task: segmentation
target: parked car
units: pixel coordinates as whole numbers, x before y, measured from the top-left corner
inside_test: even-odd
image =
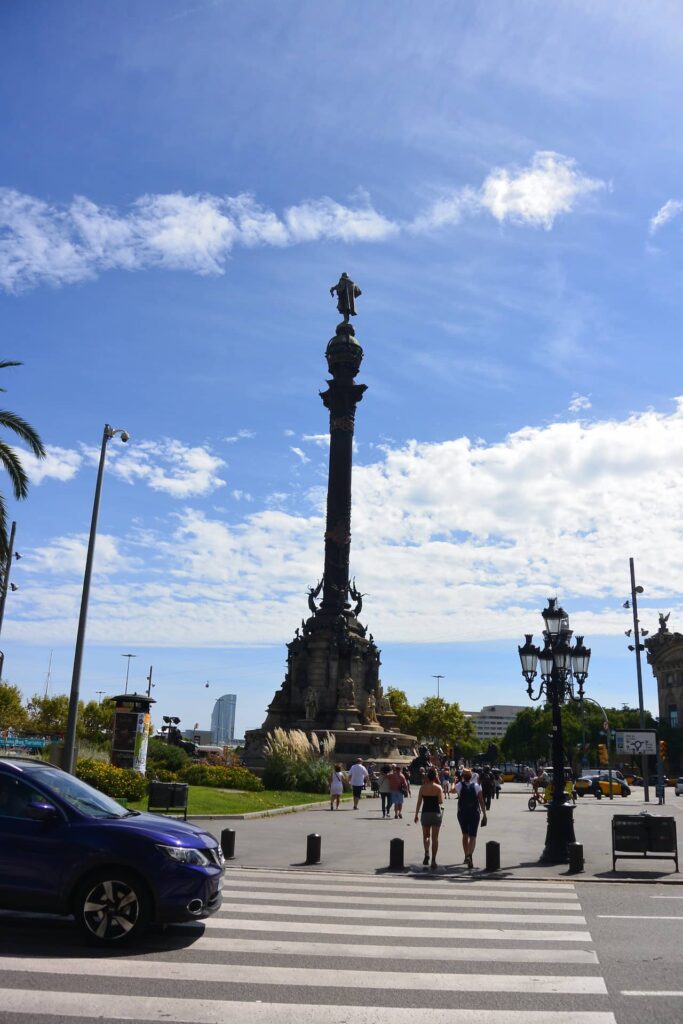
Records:
[[[128,810],[114,800],[57,767],[30,759],[0,759],[0,907],[4,909],[72,914],[87,939],[99,945],[119,946],[140,936],[148,924],[196,920],[209,916],[220,908],[224,856],[215,838],[194,825],[157,815]]]
[[[679,777],[676,782],[675,789],[675,796],[679,796],[683,795],[683,777]]]
[[[598,780],[601,773],[599,769],[586,769],[576,781],[575,786],[578,796],[592,795],[600,799],[602,795],[601,787],[599,787]]]

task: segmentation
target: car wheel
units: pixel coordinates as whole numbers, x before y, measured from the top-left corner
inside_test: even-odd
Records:
[[[577,791],[580,798],[583,798],[584,794],[585,793],[581,790],[582,791]]]
[[[98,945],[112,946],[125,944],[140,936],[147,926],[150,918],[150,900],[144,883],[134,875],[124,870],[110,868],[89,875],[78,887],[74,905],[74,912],[78,925],[88,941]]]

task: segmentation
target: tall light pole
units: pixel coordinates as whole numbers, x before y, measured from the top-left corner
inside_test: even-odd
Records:
[[[106,453],[107,442],[119,433],[122,442],[128,442],[129,434],[121,428],[112,428],[109,424],[105,424],[103,432],[94,499],[86,561],[72,677],[63,760],[63,768],[73,774],[76,731],[82,660],[87,620],[87,615],[98,519]]]
[[[537,701],[544,695],[552,710],[553,799],[547,810],[547,828],[545,845],[540,862],[561,863],[568,861],[568,844],[574,842],[573,805],[565,802],[564,781],[564,753],[562,731],[561,705],[568,699],[583,700],[583,685],[587,676],[591,652],[583,644],[583,637],[577,635],[574,647],[570,645],[572,634],[567,613],[557,605],[557,598],[548,598],[548,607],[541,612],[545,623],[543,651],[533,644],[531,634],[525,634],[525,644],[518,648],[523,675],[527,682],[527,691],[531,700]],[[533,692],[533,681],[537,673],[539,665],[542,680],[536,696]],[[574,694],[574,683],[579,687]]]
[[[641,660],[641,652],[645,649],[640,640],[640,630],[637,605],[637,595],[643,593],[643,586],[636,586],[634,560],[631,556],[629,560],[631,587],[631,604],[633,615],[634,644],[629,646],[629,650],[635,651],[639,707],[639,726],[642,731],[645,727],[645,720]],[[641,760],[641,769],[643,777],[644,793],[644,801],[649,803],[648,756],[643,754]],[[623,606],[627,608],[630,602],[626,601]]]
[[[128,690],[129,673],[130,665],[130,660],[136,657],[136,654],[122,654],[121,656],[128,659],[126,673],[124,694],[127,694]]]
[[[441,674],[434,674],[436,675],[431,676],[437,680],[437,698],[441,697],[440,696],[440,682],[445,676]]]

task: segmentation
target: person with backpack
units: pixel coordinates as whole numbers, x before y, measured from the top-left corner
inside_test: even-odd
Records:
[[[486,826],[487,822],[486,810],[481,786],[472,780],[472,770],[465,767],[462,771],[462,781],[456,784],[455,790],[457,795],[458,803],[457,817],[462,833],[463,848],[465,856],[464,862],[470,870],[473,866],[473,854],[475,849],[477,833],[481,819],[482,827]]]

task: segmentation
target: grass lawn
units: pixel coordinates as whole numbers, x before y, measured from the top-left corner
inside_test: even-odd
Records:
[[[326,801],[327,794],[280,791],[246,792],[216,789],[212,787],[190,786],[188,798],[188,815],[239,814],[290,806]],[[142,800],[128,803],[130,809],[147,810],[147,797]]]

